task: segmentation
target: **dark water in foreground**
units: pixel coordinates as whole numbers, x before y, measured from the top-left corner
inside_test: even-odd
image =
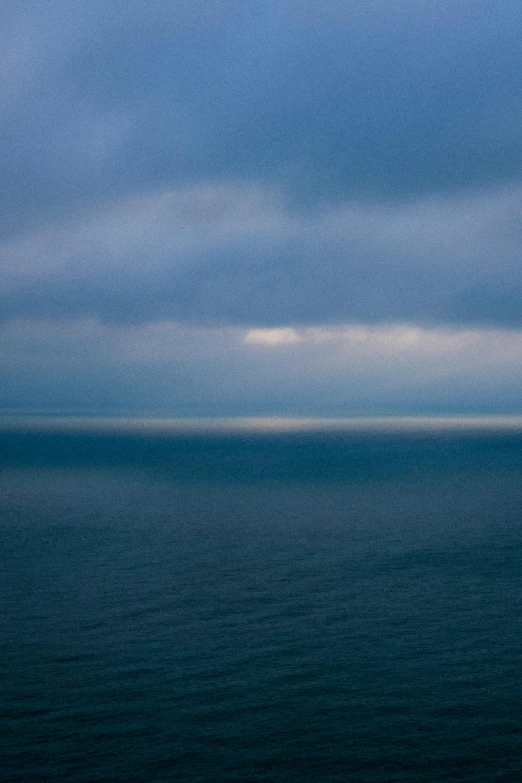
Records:
[[[310,781],[367,783],[441,781],[517,781],[522,777],[522,435],[365,436],[140,438],[117,436],[4,435],[0,435],[4,468],[0,474],[1,554],[1,781],[96,782]]]

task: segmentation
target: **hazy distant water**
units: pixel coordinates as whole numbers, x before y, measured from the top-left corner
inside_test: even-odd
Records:
[[[442,781],[515,781],[522,777],[522,435],[208,437],[186,438],[15,434],[0,434],[3,470],[0,474],[1,714],[1,781],[93,782],[328,781],[367,783]]]

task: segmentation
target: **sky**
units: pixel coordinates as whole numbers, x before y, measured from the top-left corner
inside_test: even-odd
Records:
[[[321,0],[177,0],[45,0],[3,0],[0,10],[0,411],[89,415],[248,416],[516,415],[522,412],[522,6],[519,0]]]

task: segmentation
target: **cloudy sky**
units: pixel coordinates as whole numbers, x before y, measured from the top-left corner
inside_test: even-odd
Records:
[[[2,368],[0,410],[188,416],[445,414],[522,413],[522,6],[519,0],[269,0],[45,0],[3,0],[0,12],[0,360]]]

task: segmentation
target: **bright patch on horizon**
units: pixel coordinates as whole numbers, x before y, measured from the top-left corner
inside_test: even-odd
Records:
[[[154,418],[145,417],[77,416],[50,416],[12,415],[0,413],[0,432],[59,432],[157,435],[164,436],[209,434],[251,434],[329,433],[362,433],[469,432],[479,431],[522,432],[522,416],[380,416],[332,418],[262,416],[242,417]]]

